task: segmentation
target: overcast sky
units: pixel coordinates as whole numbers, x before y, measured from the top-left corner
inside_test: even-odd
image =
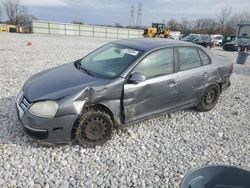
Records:
[[[232,7],[234,12],[239,12],[245,10],[250,11],[250,0],[153,0],[149,1],[143,0],[21,0],[21,3],[27,7],[29,13],[34,15],[41,20],[45,20],[65,22],[79,21],[90,24],[113,24],[118,22],[125,26],[129,24],[130,10],[133,4],[135,7],[135,21],[136,23],[137,11],[137,7],[140,1],[142,4],[142,25],[149,25],[153,22],[161,22],[163,18],[167,21],[171,18],[180,19],[183,17],[187,19],[194,19],[202,17],[216,17],[216,13],[223,7]]]

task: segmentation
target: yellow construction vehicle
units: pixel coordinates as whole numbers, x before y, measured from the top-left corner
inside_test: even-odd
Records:
[[[16,25],[6,25],[6,32],[17,32],[17,28]]]
[[[153,38],[151,37],[166,38],[172,38],[171,33],[171,31],[165,27],[165,24],[159,23],[152,23],[152,26],[147,29],[144,30],[144,32],[143,36],[146,37]]]

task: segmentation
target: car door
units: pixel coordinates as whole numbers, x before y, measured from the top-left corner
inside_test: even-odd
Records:
[[[173,105],[175,105],[176,97],[178,94],[178,88],[176,84],[176,80],[177,74],[174,70],[175,69],[174,62],[174,52],[173,48],[165,48],[153,52],[148,55],[140,62],[135,67],[132,72],[135,73],[140,73],[144,75],[146,79],[143,81],[136,84],[134,83],[130,83],[129,80],[124,84],[124,90],[123,103],[125,119],[125,123],[128,123],[132,121],[146,117],[166,110],[172,108]]]
[[[179,47],[175,50],[177,50],[178,58],[178,77],[177,81],[180,93],[179,102],[181,106],[193,104],[197,103],[197,102],[200,98],[202,92],[206,83],[208,82],[211,73],[210,68],[204,65],[210,65],[211,61],[209,57],[201,50],[197,48],[193,47]]]

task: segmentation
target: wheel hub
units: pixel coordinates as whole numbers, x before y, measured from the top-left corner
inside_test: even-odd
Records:
[[[214,101],[215,97],[215,93],[214,89],[209,89],[211,90],[208,90],[205,96],[205,102],[206,104],[210,104]]]
[[[93,117],[89,119],[88,118],[87,122],[84,127],[86,128],[83,130],[87,139],[91,141],[94,141],[99,140],[105,137],[106,133],[106,129],[107,129],[105,121],[101,118]]]

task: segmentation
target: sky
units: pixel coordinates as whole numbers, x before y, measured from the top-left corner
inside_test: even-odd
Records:
[[[245,10],[250,11],[250,0],[179,0],[104,0],[21,0],[22,5],[26,6],[29,13],[34,15],[39,19],[52,21],[65,22],[80,21],[87,24],[108,24],[112,25],[116,23],[119,23],[126,27],[129,23],[131,5],[134,5],[135,9],[134,19],[136,24],[137,12],[138,3],[142,2],[142,25],[146,26],[151,25],[152,22],[162,22],[163,19],[167,21],[172,18],[179,20],[183,18],[191,20],[203,17],[209,17],[216,18],[216,14],[220,11],[221,8],[232,7],[234,12],[239,12]]]

